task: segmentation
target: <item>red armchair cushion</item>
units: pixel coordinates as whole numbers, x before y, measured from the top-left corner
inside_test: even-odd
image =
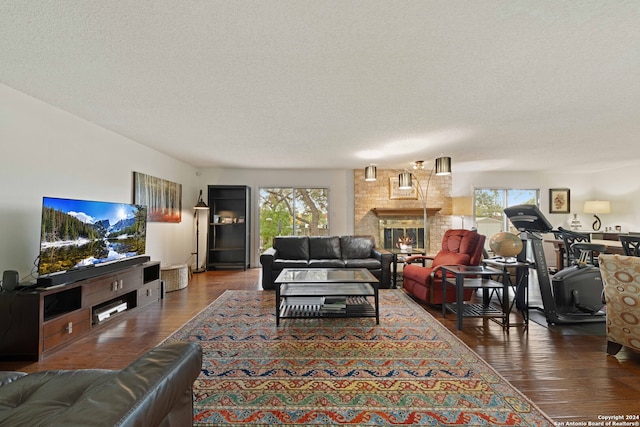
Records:
[[[484,243],[484,236],[473,231],[461,229],[459,230],[453,229],[446,231],[442,241],[442,247],[441,252],[451,252],[463,254],[468,254],[470,257],[470,265],[479,265],[482,254],[482,246]]]
[[[431,267],[423,267],[418,264],[409,264],[404,267],[404,287],[410,293],[425,301],[432,302],[436,300],[440,303],[442,299],[442,291],[441,286],[442,270],[438,270],[433,278],[430,277],[434,269],[440,265],[454,265],[459,264],[464,265],[468,265],[469,257],[467,254],[460,254],[448,252],[441,252],[434,260]],[[448,292],[447,302],[454,301],[455,292]],[[464,296],[470,297],[467,291]],[[436,259],[438,263],[436,266]]]
[[[420,265],[407,264],[403,270],[403,274],[406,278],[409,271],[409,276],[413,281],[426,284],[430,279],[429,277],[433,269],[434,268],[428,267],[423,267]]]
[[[466,253],[460,253],[440,251],[436,256],[433,261],[432,266],[434,267],[442,265],[469,265],[470,255]]]

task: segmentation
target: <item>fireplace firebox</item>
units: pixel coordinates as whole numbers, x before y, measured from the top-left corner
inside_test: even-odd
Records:
[[[414,249],[425,249],[425,236],[423,220],[409,219],[387,219],[379,219],[379,241],[383,243],[384,249],[398,249],[402,240],[404,244],[405,239],[409,238]],[[426,248],[429,242],[427,240]]]

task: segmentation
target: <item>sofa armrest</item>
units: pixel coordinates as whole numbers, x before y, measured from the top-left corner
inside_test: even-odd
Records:
[[[263,266],[267,264],[272,264],[275,257],[277,253],[276,249],[272,247],[268,247],[260,256],[260,261]]]
[[[27,374],[23,372],[7,371],[3,371],[1,372],[0,373],[0,387],[6,384],[8,384],[16,380],[17,379],[27,375]]]
[[[146,353],[107,381],[103,381],[89,388],[78,397],[69,408],[51,420],[51,425],[94,425],[139,426],[183,425],[187,419],[190,423],[193,417],[192,385],[200,373],[202,365],[202,348],[196,343],[185,343],[177,342],[161,345]]]
[[[391,284],[391,264],[393,260],[393,254],[389,251],[385,249],[373,247],[371,252],[371,256],[377,259],[381,262],[382,276],[380,282],[380,288],[390,288]]]
[[[263,289],[275,289],[273,282],[273,262],[276,257],[277,253],[277,249],[270,247],[263,252],[260,256],[260,262],[262,266],[262,285]]]

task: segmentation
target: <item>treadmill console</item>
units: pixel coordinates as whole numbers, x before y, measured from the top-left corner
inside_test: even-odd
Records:
[[[546,233],[551,231],[553,227],[536,205],[516,205],[504,209],[504,212],[510,220],[514,227],[516,227],[519,231],[530,232],[537,232]]]

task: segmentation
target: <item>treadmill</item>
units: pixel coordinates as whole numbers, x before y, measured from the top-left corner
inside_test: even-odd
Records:
[[[563,309],[559,312],[553,292],[543,247],[543,240],[542,233],[552,232],[553,227],[536,205],[517,205],[503,209],[514,227],[526,234],[526,241],[530,241],[533,252],[534,265],[530,268],[536,269],[543,306],[543,310],[548,324],[572,324],[602,322],[606,321],[606,314],[603,310],[595,313],[583,312],[567,312]],[[564,307],[565,303],[560,305]]]

